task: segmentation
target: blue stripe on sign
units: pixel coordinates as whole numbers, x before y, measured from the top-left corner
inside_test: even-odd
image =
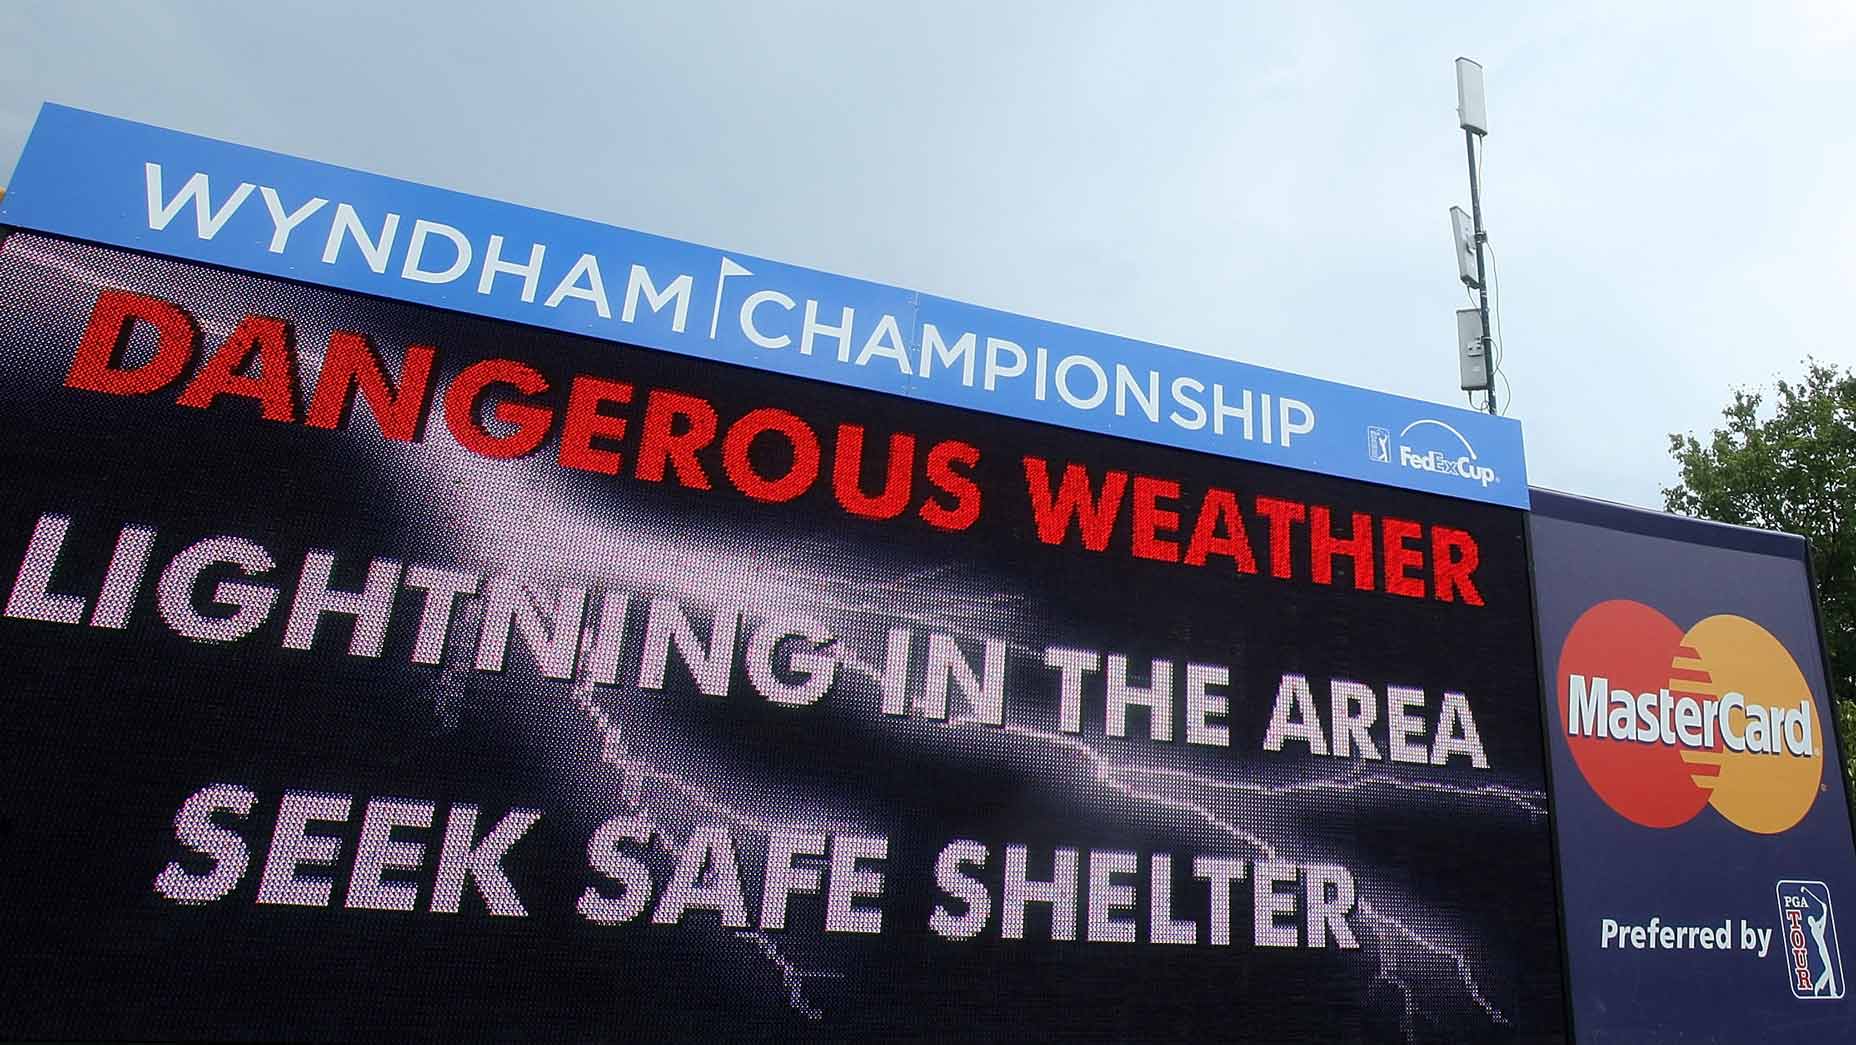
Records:
[[[0,209],[1,223],[929,401],[1271,464],[1517,507],[1529,505],[1521,432],[1515,421],[1094,332],[878,284],[48,104],[43,107]]]

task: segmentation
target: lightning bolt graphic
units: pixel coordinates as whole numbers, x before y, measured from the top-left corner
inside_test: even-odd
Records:
[[[982,728],[1025,738],[1065,750],[1085,762],[1097,784],[1124,796],[1170,810],[1188,813],[1214,829],[1252,847],[1267,860],[1276,861],[1281,854],[1274,845],[1199,802],[1142,789],[1129,782],[1130,777],[1157,777],[1180,780],[1208,789],[1274,796],[1301,791],[1353,792],[1377,785],[1474,797],[1495,796],[1509,801],[1536,817],[1545,816],[1544,794],[1496,785],[1468,789],[1433,781],[1401,781],[1383,774],[1368,775],[1360,765],[1339,777],[1281,785],[1217,779],[1170,767],[1118,765],[1079,737],[1012,723],[997,727],[970,716],[950,716],[942,725],[949,729]],[[1495,1023],[1506,1025],[1509,1019],[1486,998],[1463,952],[1432,940],[1396,917],[1378,910],[1367,898],[1356,900],[1356,909],[1365,918],[1390,928],[1422,949],[1453,964],[1468,995]],[[1409,1017],[1410,987],[1395,975],[1382,950],[1380,975],[1399,987],[1405,998]],[[845,665],[874,679],[881,675],[873,666],[850,655],[844,658]],[[1413,1032],[1408,1017],[1406,1025],[1408,1040]]]
[[[619,769],[624,782],[623,793],[633,813],[651,825],[651,842],[668,855],[676,856],[668,831],[656,820],[643,800],[643,782],[648,780],[664,784],[689,803],[736,826],[763,835],[790,828],[822,833],[841,833],[843,828],[835,824],[781,824],[748,814],[707,794],[693,783],[628,755],[621,728],[593,698],[591,685],[583,682],[573,686],[573,701],[591,720],[600,737],[600,760]],[[843,974],[833,971],[805,972],[799,969],[768,934],[759,930],[737,930],[734,936],[753,943],[757,951],[776,967],[788,992],[788,1006],[812,1021],[822,1020],[824,1011],[808,1002],[804,989],[806,979],[839,978]]]
[[[457,495],[455,510],[475,512],[470,542],[486,563],[502,562],[514,570],[538,560],[629,592],[661,592],[697,604],[787,615],[800,609],[847,625],[826,630],[841,637],[831,648],[842,666],[869,681],[882,678],[842,637],[881,634],[881,620],[970,639],[1003,638],[1014,652],[1041,659],[1027,596],[987,584],[956,563],[878,569],[867,551],[837,538],[802,533],[789,540],[761,540],[714,519],[704,540],[647,508],[618,499],[595,515],[554,481],[527,485],[502,462],[483,461],[459,452],[423,461],[418,483]],[[1001,734],[1060,752],[1098,787],[1133,802],[1191,819],[1273,861],[1281,857],[1278,845],[1218,808],[1213,795],[1273,804],[1296,794],[1399,793],[1505,804],[1534,821],[1547,815],[1543,792],[1500,785],[1466,786],[1369,770],[1359,762],[1331,777],[1280,783],[1217,777],[1172,766],[1118,761],[1077,737],[1013,722],[995,727],[967,714],[941,721],[911,717],[908,722],[966,736]],[[591,685],[576,685],[572,699],[599,733],[600,760],[620,770],[627,804],[643,811],[646,785],[656,785],[681,804],[758,834],[797,825],[777,823],[732,805],[675,772],[628,751],[619,724],[602,708]],[[1415,1034],[1416,991],[1400,972],[1400,954],[1423,954],[1452,968],[1466,996],[1489,1020],[1506,1026],[1509,1016],[1490,1000],[1469,955],[1364,896],[1356,900],[1356,914],[1377,940],[1378,976],[1400,994],[1406,1036]],[[777,970],[789,993],[788,1005],[811,1021],[823,1015],[804,993],[806,980],[840,973],[800,971],[766,934],[740,933]],[[521,539],[546,517],[546,538]],[[500,505],[507,518],[483,518],[487,505]],[[812,824],[804,829],[834,831],[835,824]]]

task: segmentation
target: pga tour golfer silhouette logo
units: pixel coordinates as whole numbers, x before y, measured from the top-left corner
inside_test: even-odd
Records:
[[[1768,835],[1785,832],[1807,816],[1819,793],[1824,770],[1824,732],[1814,697],[1792,653],[1773,635],[1748,618],[1723,614],[1708,617],[1685,629],[1652,607],[1630,600],[1609,600],[1590,607],[1575,623],[1562,646],[1557,671],[1558,708],[1565,740],[1582,775],[1608,807],[1630,821],[1650,828],[1673,828],[1691,821],[1706,805],[1743,830]]]
[[[1380,463],[1390,463],[1391,459],[1390,438],[1390,431],[1383,427],[1369,426],[1367,430],[1367,446],[1369,460]]]
[[[1793,995],[1800,999],[1841,999],[1846,987],[1828,887],[1823,882],[1784,880],[1776,883],[1781,925],[1782,953],[1786,960],[1788,981]]]

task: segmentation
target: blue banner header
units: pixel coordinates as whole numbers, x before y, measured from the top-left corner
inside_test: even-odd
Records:
[[[0,223],[934,402],[1271,464],[1518,507],[1529,504],[1521,432],[1515,421],[1020,316],[915,292],[48,104],[43,107],[0,209]]]

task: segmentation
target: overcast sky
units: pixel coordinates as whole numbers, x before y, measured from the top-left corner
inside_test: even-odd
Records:
[[[1453,310],[1466,302],[1455,276],[1446,208],[1469,202],[1451,59],[1468,54],[1487,65],[1489,119],[1485,211],[1501,279],[1510,414],[1524,423],[1533,483],[1655,507],[1672,476],[1667,433],[1712,428],[1731,389],[1800,374],[1805,356],[1856,365],[1856,3],[1321,4],[1123,3],[452,3],[10,3],[0,41],[0,171],[9,171],[43,99],[1175,346],[1428,399],[1457,403]]]

